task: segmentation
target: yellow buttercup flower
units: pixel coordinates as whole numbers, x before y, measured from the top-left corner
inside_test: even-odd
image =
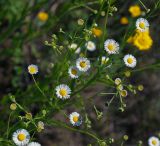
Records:
[[[92,28],[92,32],[94,36],[99,37],[102,35],[102,30],[98,28]]]
[[[124,25],[127,25],[129,22],[127,17],[123,17],[120,19],[120,23]]]
[[[137,5],[132,5],[134,6],[130,6],[129,11],[131,13],[132,17],[136,17],[140,16],[142,12],[141,11],[140,7]]]
[[[39,20],[43,22],[47,21],[48,19],[48,14],[45,12],[39,12],[37,17],[38,17]]]
[[[133,45],[134,45],[140,50],[149,50],[151,47],[153,43],[153,41],[149,34],[149,32],[138,32],[137,35],[136,34],[134,38]]]
[[[142,51],[147,50],[149,50],[151,47],[153,43],[153,41],[149,33],[149,30],[144,32],[142,32],[138,30],[136,30],[136,33],[132,36],[129,37],[127,41],[127,42],[132,44],[138,48],[138,49]]]

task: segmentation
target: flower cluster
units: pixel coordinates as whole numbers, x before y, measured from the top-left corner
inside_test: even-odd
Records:
[[[145,50],[149,50],[151,48],[153,41],[150,35],[149,30],[149,23],[146,19],[142,18],[138,18],[136,22],[136,28],[137,28],[133,36],[130,36],[127,41],[127,42],[132,44],[138,48],[138,49],[142,51]]]
[[[15,98],[11,98],[10,110],[15,113],[18,108],[24,113],[24,117],[18,114],[20,121],[25,129],[17,129],[12,135],[12,143],[18,146],[41,146],[39,142],[34,142],[32,138],[35,135],[29,135],[32,133],[29,129],[33,127],[40,133],[44,128],[44,123],[43,122],[44,118],[48,125],[52,124],[56,127],[62,127],[88,135],[95,139],[99,146],[108,146],[114,142],[114,138],[109,138],[109,140],[103,139],[88,130],[92,127],[92,121],[86,111],[86,104],[93,104],[94,115],[96,116],[99,121],[103,118],[104,114],[101,109],[96,107],[96,103],[92,102],[94,96],[101,95],[105,95],[110,96],[105,105],[109,107],[113,99],[118,99],[119,109],[122,113],[128,104],[125,101],[131,92],[136,95],[137,91],[143,91],[144,87],[141,85],[136,86],[131,84],[126,81],[131,75],[135,71],[140,69],[135,69],[138,65],[138,59],[136,55],[123,49],[128,42],[135,46],[140,50],[147,50],[151,48],[153,41],[150,35],[149,30],[150,26],[148,20],[144,18],[138,18],[142,15],[142,11],[138,5],[131,6],[129,9],[134,24],[132,36],[130,36],[131,33],[125,35],[121,43],[121,38],[114,36],[110,37],[108,32],[105,30],[108,22],[108,17],[113,15],[113,12],[117,11],[117,7],[110,5],[110,0],[106,4],[109,8],[107,14],[103,9],[104,5],[100,8],[104,11],[99,12],[86,6],[91,11],[95,14],[102,15],[97,17],[106,16],[105,26],[102,28],[96,23],[96,19],[92,24],[88,26],[86,20],[78,19],[78,31],[77,29],[73,36],[69,33],[64,32],[61,27],[59,32],[52,35],[51,43],[45,42],[46,46],[52,47],[56,57],[60,57],[49,64],[53,67],[45,69],[46,73],[51,73],[53,68],[54,76],[46,74],[47,81],[45,82],[46,86],[39,82],[36,82],[35,75],[39,73],[39,66],[32,64],[30,64],[27,69],[28,73],[30,74],[37,89],[41,95],[42,100],[39,103],[44,109],[39,108],[37,113],[32,113],[32,109],[29,112],[29,108],[19,104]],[[87,97],[85,102],[81,94],[84,89],[96,83],[109,87],[110,92],[103,93],[96,90],[96,94],[90,97]],[[38,12],[37,18],[41,24],[45,24],[49,15],[45,12]],[[54,119],[52,113],[53,111],[62,113],[67,119],[69,123]],[[159,146],[160,142],[158,138],[153,136],[149,138],[148,143],[149,146]],[[130,25],[130,19],[123,17],[119,20],[121,24],[125,25],[123,28]],[[73,104],[73,107],[69,107],[72,111],[67,114],[63,111],[65,107]],[[123,140],[127,141],[129,136],[124,135]],[[77,109],[78,106],[79,113],[74,111],[72,108]],[[127,36],[131,37],[126,41]],[[7,130],[7,137],[10,133]],[[31,123],[32,127],[29,127]],[[83,129],[84,126],[87,129]],[[89,146],[93,146],[90,143]]]

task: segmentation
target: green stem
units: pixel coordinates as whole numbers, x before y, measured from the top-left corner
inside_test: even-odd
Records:
[[[7,125],[7,140],[9,136],[9,133],[10,121],[12,113],[12,111],[9,116],[9,117]]]
[[[94,134],[87,131],[74,128],[71,127],[64,123],[60,121],[57,121],[53,120],[55,121],[52,120],[50,124],[54,124],[56,126],[62,127],[67,129],[71,131],[79,132],[79,133],[87,135],[91,137],[97,141],[101,140],[95,135]]]
[[[33,75],[32,76],[33,80],[37,88],[44,97],[48,100],[47,96],[45,94],[41,89],[35,79]]]
[[[145,9],[148,13],[148,9],[141,0],[138,0]]]
[[[145,70],[150,69],[156,69],[157,67],[160,68],[160,63],[157,64],[149,65],[148,65],[142,68],[137,69],[130,71],[132,72],[136,72]]]
[[[73,93],[72,96],[75,95],[86,88],[87,86],[88,88],[88,85],[92,83],[94,81],[95,81],[99,73],[99,71],[97,71],[97,73],[93,76],[89,79],[91,80],[88,80],[88,82],[78,90]]]
[[[114,99],[115,97],[115,94],[109,101],[108,103],[107,101],[108,106],[108,108]]]

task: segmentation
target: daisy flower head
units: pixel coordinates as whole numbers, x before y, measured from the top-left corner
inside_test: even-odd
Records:
[[[74,126],[80,126],[82,123],[82,118],[79,113],[75,112],[73,112],[69,115],[70,123]]]
[[[126,54],[128,55],[125,55],[123,59],[126,66],[131,67],[129,68],[134,68],[136,66],[137,62],[136,58],[132,55],[130,54]]]
[[[38,67],[39,66],[35,65],[32,64],[28,66],[28,71],[31,75],[39,73],[38,72]]]
[[[60,84],[62,85],[58,85],[55,90],[56,90],[56,94],[58,98],[62,99],[66,99],[70,98],[71,90],[72,89],[68,88],[70,87],[64,84]]]
[[[89,70],[91,66],[90,63],[90,62],[87,58],[81,57],[77,59],[76,64],[76,65],[79,70],[80,71],[85,72]]]
[[[27,130],[23,129],[18,129],[18,130],[14,132],[12,138],[14,142],[17,146],[23,146],[28,144],[30,139],[30,136]]]
[[[147,31],[148,31],[149,27],[149,23],[146,19],[142,18],[138,18],[136,22],[136,28],[142,32]]]
[[[42,145],[37,142],[31,142],[27,145],[30,146],[40,146]]]
[[[90,41],[88,41],[85,45],[88,51],[95,51],[96,50],[96,46],[94,42]]]
[[[148,145],[151,146],[159,146],[160,144],[160,142],[158,138],[154,136],[153,136],[149,138],[148,141]]]
[[[119,45],[115,40],[111,39],[107,39],[104,44],[105,51],[109,53],[107,54],[117,54],[119,51]]]
[[[68,71],[69,74],[71,78],[75,79],[79,77],[79,69],[78,71],[77,67],[71,66]]]

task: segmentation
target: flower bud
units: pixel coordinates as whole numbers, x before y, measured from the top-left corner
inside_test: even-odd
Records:
[[[143,91],[144,90],[144,86],[142,85],[138,85],[138,89],[139,91]]]
[[[124,135],[123,138],[126,142],[127,141],[129,137],[127,136],[129,135]]]
[[[127,71],[124,73],[126,77],[130,77],[131,76],[131,72],[129,71]]]
[[[26,113],[25,116],[26,119],[31,120],[32,118],[32,114],[30,113]]]
[[[10,105],[10,109],[13,111],[16,110],[17,106],[15,103],[13,103]]]
[[[120,78],[116,78],[115,80],[115,84],[118,85],[121,83],[121,79]]]
[[[121,90],[120,93],[120,94],[122,97],[126,97],[128,94],[129,93],[125,90]]]
[[[84,25],[84,20],[82,19],[78,19],[77,23],[79,24],[77,25],[82,25],[80,26]]]
[[[44,124],[41,120],[40,122],[39,120],[38,125],[37,131],[40,132],[43,130],[44,130]]]

